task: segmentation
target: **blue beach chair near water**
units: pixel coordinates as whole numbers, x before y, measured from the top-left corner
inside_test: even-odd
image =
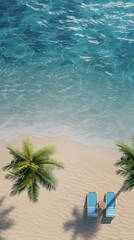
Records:
[[[90,217],[98,217],[98,213],[97,200],[97,193],[95,192],[89,192],[87,195],[87,216]]]
[[[106,203],[106,217],[113,218],[116,216],[116,197],[114,192],[107,192],[105,197]]]

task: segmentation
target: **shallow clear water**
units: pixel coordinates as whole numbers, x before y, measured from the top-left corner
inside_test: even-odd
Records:
[[[134,134],[134,5],[133,1],[114,1],[96,0],[92,1],[86,0],[45,0],[11,0],[0,0],[0,54],[0,132],[0,138],[7,140],[15,137],[23,133],[32,134],[36,136],[51,136],[68,135],[71,139],[84,143],[82,144],[114,145],[117,140],[123,140],[127,141]]]

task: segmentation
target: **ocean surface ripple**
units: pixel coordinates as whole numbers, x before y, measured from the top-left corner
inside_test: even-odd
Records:
[[[1,112],[0,121],[0,139],[9,140],[23,133],[32,134],[36,136],[55,136],[66,135],[74,140],[85,144],[114,146],[117,140],[123,140],[128,141],[134,132],[134,2],[124,0],[120,1],[96,0],[92,1],[84,0],[60,0],[56,1],[46,0],[0,0],[0,108]]]

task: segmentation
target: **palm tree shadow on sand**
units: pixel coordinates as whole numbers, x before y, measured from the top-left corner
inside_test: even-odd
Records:
[[[113,218],[106,218],[106,212],[104,211],[98,211],[98,217],[94,218],[88,218],[87,215],[87,198],[86,196],[84,207],[83,215],[81,215],[81,214],[77,207],[74,208],[72,212],[73,218],[75,219],[71,220],[70,220],[65,223],[64,224],[64,230],[67,231],[72,231],[72,236],[71,240],[76,240],[79,235],[85,240],[86,240],[90,239],[96,235],[100,228],[101,224],[109,224],[112,222]],[[118,191],[116,194],[116,198],[123,192],[125,192],[124,187],[123,185]],[[104,199],[105,201],[105,198]]]
[[[0,201],[0,240],[4,240],[6,239],[2,237],[2,233],[10,228],[14,225],[14,220],[9,218],[8,216],[10,213],[14,208],[13,206],[12,206],[8,208],[3,208],[3,202],[5,198],[5,196],[1,198]]]
[[[74,220],[70,220],[65,223],[64,224],[64,230],[67,231],[72,231],[72,236],[71,240],[76,240],[79,235],[85,240],[88,240],[90,237],[90,239],[96,235],[99,229],[100,223],[100,219],[102,216],[102,214],[99,214],[99,216],[95,218],[88,218],[87,215],[87,199],[85,199],[85,202],[83,214],[82,216],[81,214],[77,207],[74,208],[72,212],[72,213]]]

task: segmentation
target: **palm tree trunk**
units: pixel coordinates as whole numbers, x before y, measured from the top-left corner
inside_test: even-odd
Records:
[[[125,189],[123,184],[122,186],[118,191],[116,194],[116,198],[123,192],[124,192]]]

